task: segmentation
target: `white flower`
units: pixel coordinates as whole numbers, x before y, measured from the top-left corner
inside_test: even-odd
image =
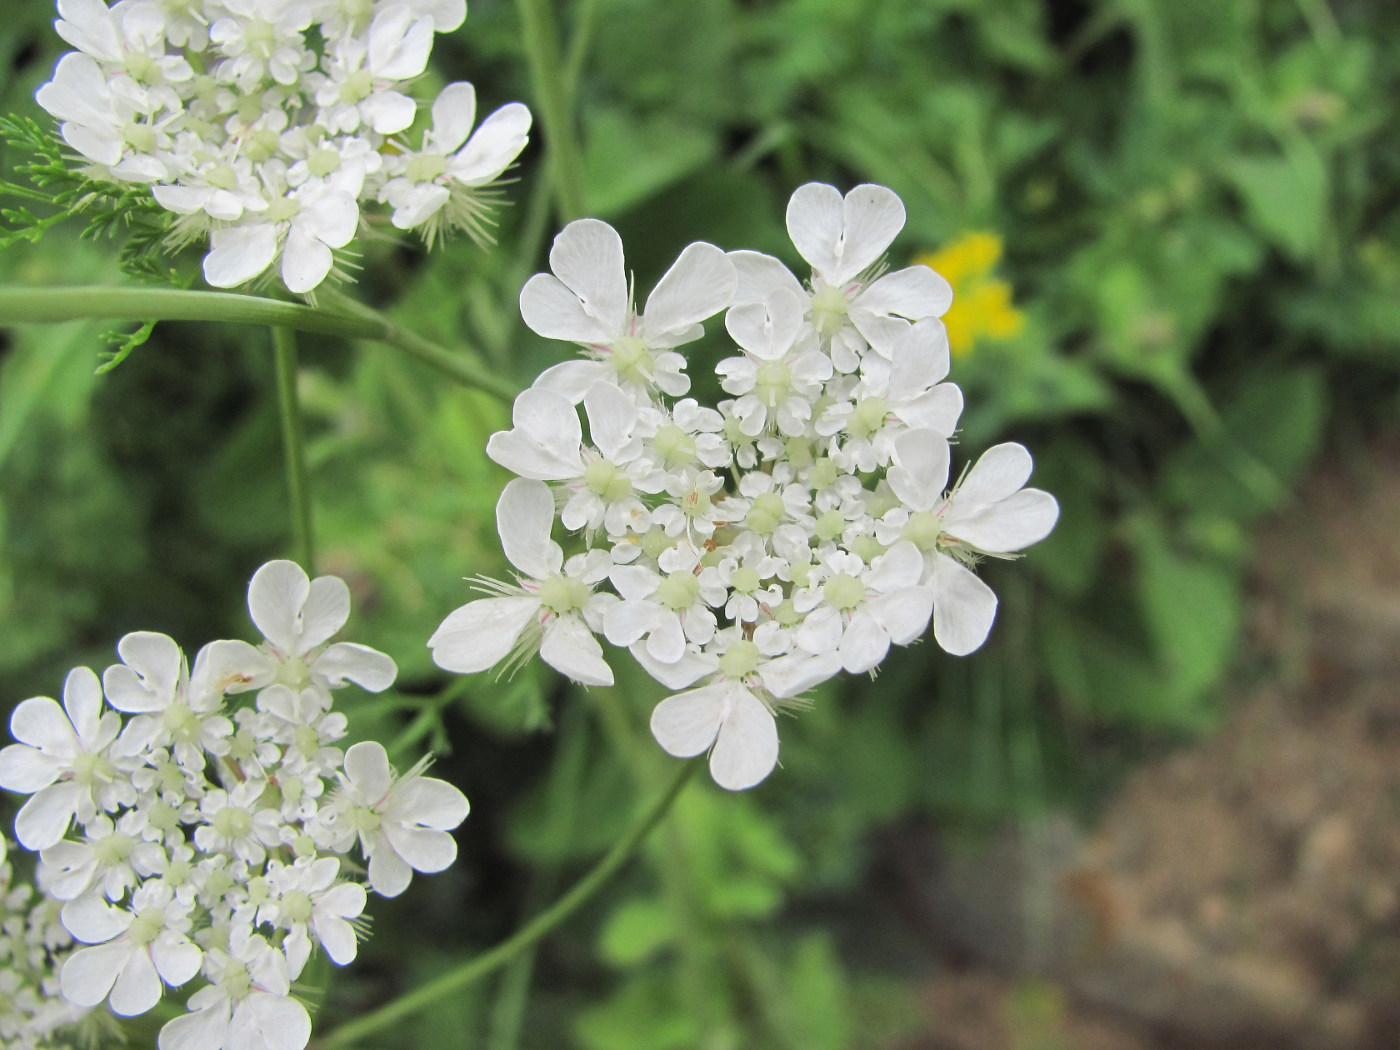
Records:
[[[612,596],[595,595],[591,587],[607,574],[606,556],[596,551],[593,558],[578,556],[565,565],[562,550],[550,537],[555,505],[548,486],[537,480],[515,479],[506,486],[497,505],[498,530],[506,556],[522,574],[517,587],[483,580],[502,596],[476,600],[450,613],[429,641],[435,663],[449,671],[472,672],[488,669],[519,647],[527,654],[537,648],[544,661],[576,681],[589,685],[612,685],[613,674],[592,631],[602,628],[602,616]]]
[[[798,609],[808,614],[797,634],[798,643],[809,652],[839,652],[843,667],[852,674],[872,670],[884,659],[891,644],[907,645],[921,635],[927,626],[935,598],[929,589],[920,585],[924,559],[912,542],[896,543],[867,568],[856,554],[832,554],[822,559],[828,568],[819,595],[815,588],[800,592],[793,598]]]
[[[193,993],[187,1004],[192,1012],[167,1022],[159,1034],[158,1050],[303,1050],[311,1035],[311,1021],[304,1006],[291,997],[286,959],[259,935],[232,935],[228,951],[219,950],[206,953],[205,972],[216,982]]]
[[[764,780],[776,765],[779,747],[772,706],[776,700],[794,697],[839,672],[840,660],[831,652],[818,655],[796,654],[766,660],[755,642],[740,639],[732,641],[719,659],[717,672],[706,685],[664,699],[653,711],[650,728],[661,747],[676,757],[690,757],[709,750],[711,775],[718,785],[729,790],[744,790]]]
[[[123,1016],[141,1015],[156,1005],[162,993],[162,982],[176,988],[191,979],[198,972],[203,953],[184,935],[190,926],[188,906],[172,899],[169,889],[157,883],[141,887],[134,893],[130,910],[113,908],[94,896],[83,896],[63,907],[63,924],[76,939],[94,946],[78,950],[65,962],[60,975],[64,997],[81,1006],[94,1006],[108,998],[112,1011]]]
[[[550,254],[551,274],[536,274],[525,284],[520,297],[521,314],[527,325],[540,336],[580,343],[593,359],[556,365],[537,378],[536,385],[557,388],[577,402],[598,379],[610,380],[631,392],[645,393],[657,388],[675,397],[687,392],[689,382],[683,373],[684,359],[672,350],[703,335],[699,322],[730,305],[736,284],[735,269],[720,249],[700,241],[688,246],[652,292],[641,315],[635,312],[625,271],[621,239],[610,225],[595,219],[582,219],[569,223],[555,239]]]
[[[1047,492],[1023,488],[1033,466],[1025,447],[1009,442],[989,449],[950,495],[942,495],[948,476],[947,444],[940,436],[930,431],[909,431],[895,441],[896,466],[889,473],[889,483],[908,509],[886,515],[887,526],[915,544],[932,560],[929,582],[933,592],[935,639],[951,655],[965,655],[980,647],[989,633],[996,611],[997,597],[964,563],[979,554],[1005,555],[1022,549],[1048,536],[1058,517],[1058,503]]]
[[[412,123],[417,108],[412,99],[391,86],[423,74],[433,44],[433,19],[416,13],[407,4],[395,4],[374,15],[366,38],[349,37],[333,43],[326,81],[316,92],[316,102],[323,107],[319,121],[334,132],[356,132],[364,123],[380,134],[391,134],[402,131]]]
[[[448,85],[432,105],[433,128],[424,134],[422,148],[390,157],[390,176],[379,196],[394,208],[391,220],[396,227],[407,230],[424,226],[423,237],[431,246],[446,228],[463,228],[479,240],[487,238],[484,224],[488,199],[478,191],[498,178],[526,146],[532,119],[529,109],[521,103],[510,103],[495,111],[472,133],[476,110],[475,87],[466,81]]]
[[[396,897],[408,887],[414,870],[430,874],[444,869],[456,859],[457,847],[449,832],[462,823],[469,811],[468,801],[458,789],[445,781],[420,775],[422,764],[401,778],[396,777],[383,746],[373,741],[356,744],[346,752],[341,797],[337,800],[352,835],[357,834],[367,860],[370,886],[383,897]]]
[[[363,887],[355,883],[337,881],[340,863],[336,857],[322,857],[289,865],[271,864],[266,877],[273,890],[273,897],[258,909],[258,920],[287,930],[288,934],[282,945],[292,979],[301,973],[311,949],[308,933],[314,935],[336,965],[346,965],[355,958],[357,951],[355,931],[350,921],[361,916],[366,903],[366,894]]]
[[[324,576],[311,580],[295,562],[282,560],[266,563],[253,575],[248,592],[249,610],[254,623],[267,641],[258,651],[244,645],[246,664],[254,675],[250,685],[257,688],[276,682],[296,688],[311,685],[324,690],[338,688],[350,681],[371,692],[379,692],[392,685],[398,670],[390,656],[365,646],[346,642],[326,644],[348,619],[350,611],[350,590],[340,577]]]
[[[103,709],[103,698],[98,678],[89,668],[75,668],[66,678],[62,707],[46,696],[23,701],[13,712],[10,723],[12,735],[20,742],[0,750],[0,787],[33,795],[22,808],[15,822],[16,837],[28,849],[37,850],[52,846],[62,838],[74,816],[84,824],[102,811],[135,801],[135,791],[113,761],[109,750],[121,727],[120,715]]]

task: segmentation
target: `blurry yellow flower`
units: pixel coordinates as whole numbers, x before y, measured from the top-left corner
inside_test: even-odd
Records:
[[[992,272],[1002,253],[1002,240],[998,235],[985,232],[969,232],[938,251],[917,257],[915,263],[929,266],[949,281],[955,291],[953,304],[942,319],[947,328],[952,353],[957,356],[970,352],[978,338],[1002,339],[1016,336],[1024,328],[1025,316],[1012,304],[1010,284],[992,277]]]

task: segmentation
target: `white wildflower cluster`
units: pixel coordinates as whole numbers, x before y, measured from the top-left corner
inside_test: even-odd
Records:
[[[210,285],[228,288],[253,280],[277,263],[283,283],[292,293],[309,293],[328,278],[362,222],[361,208],[374,202],[389,206],[394,227],[420,231],[429,244],[453,228],[487,241],[492,185],[527,143],[531,114],[518,102],[492,112],[473,133],[477,106],[474,85],[462,81],[448,85],[432,105],[433,124],[416,146],[402,137],[415,120],[418,105],[405,89],[425,71],[436,33],[456,29],[466,17],[465,0],[120,0],[109,8],[102,0],[58,0],[57,32],[77,50],[61,57],[51,81],[38,89],[37,102],[61,122],[61,135],[97,175],[116,181],[149,184],[156,201],[176,215],[175,242],[210,241],[203,272]]]
[[[332,691],[352,682],[374,692],[390,686],[398,671],[389,656],[358,644],[329,642],[350,615],[349,589],[338,577],[309,578],[296,564],[278,560],[261,567],[249,586],[249,608],[264,642],[214,641],[199,651],[191,668],[173,639],[150,631],[127,634],[117,646],[121,660],[99,676],[80,666],[66,677],[62,706],[46,696],[21,702],[10,720],[16,743],[0,751],[0,786],[30,795],[14,822],[19,844],[39,852],[38,882],[60,906],[61,927],[79,943],[56,972],[63,1000],[85,1009],[107,1002],[114,1014],[133,1017],[155,1007],[165,986],[180,987],[201,974],[207,982],[188,997],[188,1012],[163,1026],[161,1050],[212,1050],[241,1047],[302,1050],[310,1036],[310,1017],[290,991],[317,945],[339,966],[353,960],[367,891],[347,853],[358,843],[370,889],[390,897],[406,889],[414,871],[439,872],[454,861],[457,849],[449,832],[467,816],[468,802],[455,787],[414,770],[396,777],[382,745],[366,741],[341,751],[347,718],[332,709]]]
[[[999,444],[949,489],[950,442],[963,407],[960,390],[946,381],[950,350],[941,317],[952,301],[949,284],[924,265],[885,273],[881,259],[904,223],[904,205],[889,188],[863,184],[844,196],[831,186],[813,183],[796,190],[787,209],[787,229],[812,275],[804,284],[774,257],[695,243],[686,248],[638,312],[633,304],[619,236],[604,222],[586,219],[570,223],[553,242],[549,274],[534,275],[520,295],[523,318],[539,335],[580,344],[586,357],[547,369],[515,402],[512,429],[492,436],[487,454],[514,473],[496,509],[503,550],[518,572],[515,584],[478,580],[492,594],[450,614],[429,642],[440,667],[466,673],[534,653],[579,683],[604,686],[614,680],[596,635],[625,648],[674,695],[657,706],[650,725],[662,748],[679,757],[710,751],[711,775],[724,788],[745,789],[767,777],[779,757],[775,713],[796,704],[799,695],[840,672],[874,672],[892,646],[917,641],[933,619],[935,639],[949,653],[966,654],[983,644],[995,615],[996,597],[971,569],[982,556],[1007,557],[1046,536],[1059,516],[1053,496],[1025,486],[1033,464],[1022,445]],[[686,359],[675,349],[702,336],[701,322],[721,311],[738,353],[717,366],[728,399],[708,408],[687,397]],[[555,516],[586,548],[568,558],[551,536]]]
[[[59,902],[34,890],[29,884],[16,880],[11,866],[5,862],[5,840],[0,836],[0,1045],[10,1050],[55,1050],[72,1045],[68,1031],[90,1011],[62,999],[56,972],[72,946],[72,939],[59,920]]]

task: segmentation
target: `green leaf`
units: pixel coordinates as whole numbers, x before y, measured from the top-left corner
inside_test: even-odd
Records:
[[[718,143],[713,133],[663,117],[641,118],[614,108],[592,111],[586,123],[585,172],[585,207],[588,215],[608,217],[617,215],[708,163],[717,154]]]
[[[605,961],[617,967],[628,967],[644,961],[676,939],[677,928],[673,911],[666,901],[652,897],[629,899],[614,910],[605,924],[599,938],[599,952]]]
[[[1170,679],[1174,690],[1184,697],[1193,698],[1219,678],[1235,652],[1242,612],[1241,587],[1238,570],[1229,564],[1193,555],[1177,548],[1156,518],[1141,517],[1136,524],[1136,540],[1138,599],[1157,654],[1157,662]]]
[[[1327,214],[1328,179],[1321,157],[1310,145],[1304,143],[1285,156],[1239,156],[1226,161],[1221,172],[1243,198],[1250,221],[1268,239],[1293,260],[1301,262],[1312,258],[1317,251]]]
[[[653,971],[637,974],[628,980],[608,999],[583,1011],[576,1022],[576,1031],[580,1044],[588,1050],[678,1050],[698,1046],[700,1037],[696,1019],[677,1004],[673,983],[666,972]]]

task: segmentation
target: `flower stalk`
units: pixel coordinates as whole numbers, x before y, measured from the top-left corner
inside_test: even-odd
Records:
[[[402,1019],[464,988],[507,964],[570,917],[597,892],[634,854],[651,831],[667,814],[698,764],[681,763],[668,787],[624,836],[616,842],[594,867],[552,905],[496,946],[427,983],[356,1019],[338,1027],[314,1044],[321,1050],[350,1046],[395,1024]]]
[[[186,320],[258,324],[309,332],[378,341],[394,347],[461,384],[482,391],[509,403],[517,391],[512,382],[491,371],[469,348],[452,351],[407,330],[371,308],[337,296],[335,310],[260,297],[220,292],[171,289],[90,286],[80,287],[0,288],[0,325],[59,322],[93,318],[136,321]]]
[[[309,574],[315,574],[315,549],[312,504],[308,476],[304,431],[297,388],[298,355],[295,334],[291,329],[276,326],[272,331],[279,412],[284,446],[285,463],[294,547],[299,561]]]

